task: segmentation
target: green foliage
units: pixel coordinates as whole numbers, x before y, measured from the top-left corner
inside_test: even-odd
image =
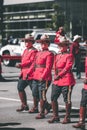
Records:
[[[53,7],[55,11],[54,15],[52,17],[53,25],[53,29],[56,29],[57,31],[58,27],[63,26],[64,26],[65,22],[65,18],[63,9],[57,4],[59,3],[55,3],[54,2]]]

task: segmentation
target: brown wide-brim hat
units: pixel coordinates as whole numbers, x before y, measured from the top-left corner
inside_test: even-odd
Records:
[[[50,40],[48,39],[41,39],[43,40],[40,39],[35,41],[38,43],[45,44],[50,44]]]
[[[34,37],[29,34],[26,34],[24,40],[23,38],[24,42],[30,42],[34,43],[35,42]]]
[[[39,40],[36,40],[37,43],[46,44],[50,44],[50,40],[48,35],[44,34],[44,36],[43,34]]]
[[[64,47],[65,46],[67,46],[67,47],[71,44],[69,40],[64,36],[65,37],[62,37],[60,38],[58,44],[57,42],[58,46]]]

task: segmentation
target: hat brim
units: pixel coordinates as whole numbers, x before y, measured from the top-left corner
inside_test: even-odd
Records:
[[[38,43],[41,43],[41,40],[40,39],[35,41]]]
[[[79,39],[81,39],[80,35],[79,37],[73,39],[73,43],[74,42]]]
[[[40,39],[35,41],[38,43],[45,44],[50,44],[50,40],[48,39]]]
[[[60,42],[59,41],[58,46],[69,46],[70,44],[71,43],[67,40],[68,41]]]
[[[24,40],[23,38],[24,42],[30,42],[34,43],[35,42],[34,39],[30,38],[24,38]]]

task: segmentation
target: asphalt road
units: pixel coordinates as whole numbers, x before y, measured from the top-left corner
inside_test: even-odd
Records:
[[[59,129],[66,130],[74,130],[76,129],[71,126],[79,120],[79,107],[81,96],[81,90],[83,86],[83,82],[85,75],[84,77],[84,73],[82,73],[82,79],[78,80],[76,80],[76,84],[74,87],[72,95],[72,106],[71,119],[71,123],[69,124],[61,124],[62,119],[63,120],[65,113],[65,108],[63,100],[62,95],[60,96],[59,101],[59,110],[60,122],[55,124],[48,124],[47,120],[51,118],[52,114],[52,111],[47,115],[45,119],[37,120],[36,121],[35,116],[38,114],[20,113],[16,112],[16,109],[20,106],[20,102],[17,91],[17,86],[18,78],[20,70],[14,67],[8,67],[2,66],[3,73],[2,74],[3,76],[6,80],[6,82],[0,82],[0,129],[3,130],[8,130],[6,129],[12,130],[16,129],[17,130],[61,130]],[[33,104],[32,99],[32,95],[31,91],[29,87],[26,88],[28,103],[29,107],[31,108]],[[51,85],[50,87],[47,94],[47,98],[50,103]],[[74,74],[75,76],[75,73]]]

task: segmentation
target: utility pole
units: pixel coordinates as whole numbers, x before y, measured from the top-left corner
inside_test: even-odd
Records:
[[[82,15],[81,24],[81,28],[82,38],[84,37],[84,2],[82,2]],[[83,40],[84,39],[82,39],[82,40]]]
[[[71,4],[72,6],[72,1],[70,0],[70,37],[72,40],[72,7]]]
[[[0,0],[0,43],[2,43],[3,39],[2,41],[3,37],[3,0]]]

